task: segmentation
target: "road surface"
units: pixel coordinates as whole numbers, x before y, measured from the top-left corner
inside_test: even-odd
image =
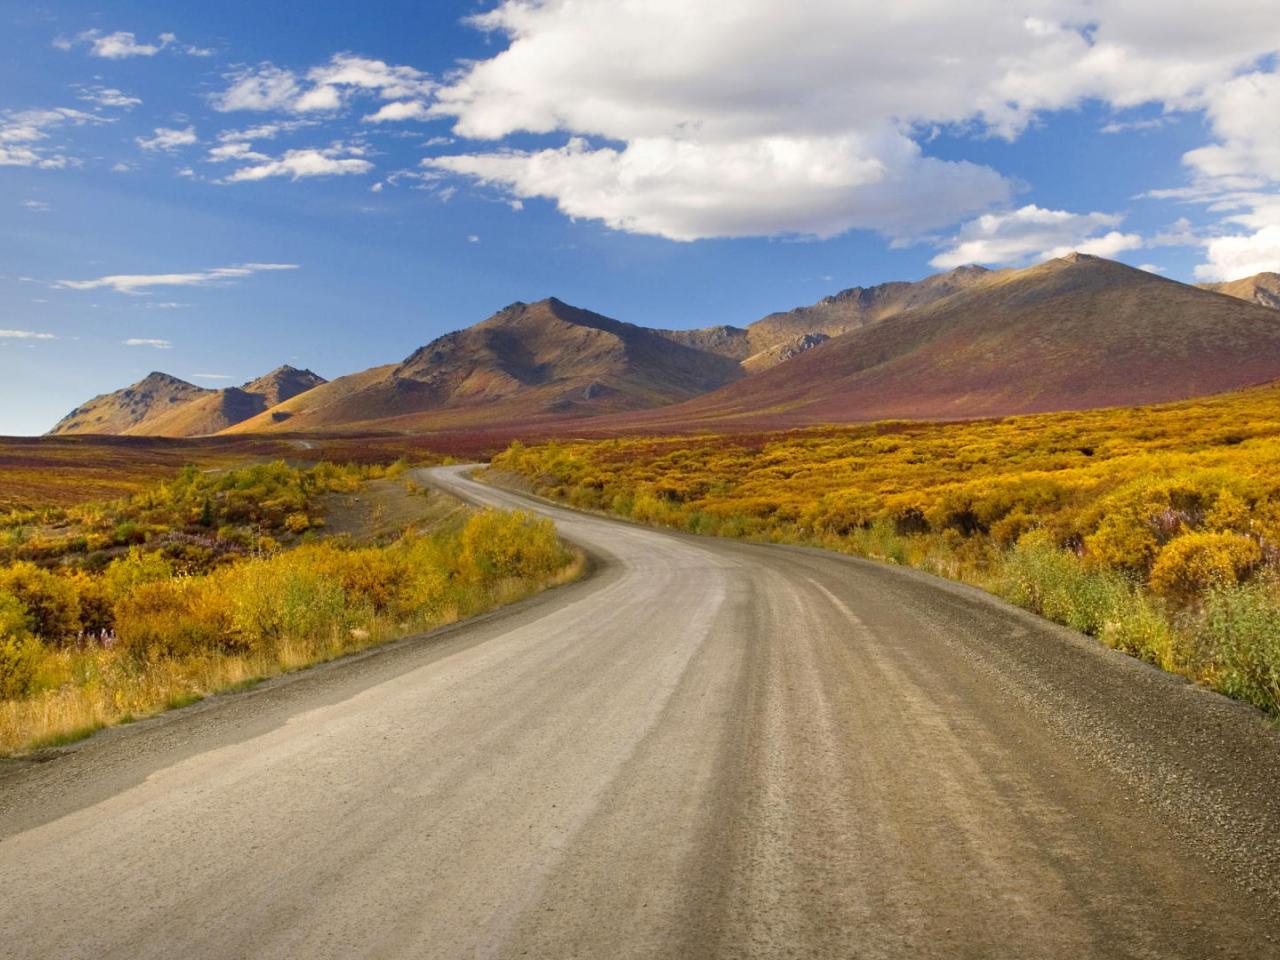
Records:
[[[479,621],[101,735],[49,762],[0,769],[0,954],[8,958],[702,957],[913,958],[1267,957],[1280,955],[1280,735],[1263,717],[966,589],[906,571],[812,551],[697,539],[570,512],[482,486],[445,467],[429,479],[479,502],[536,508],[601,561],[596,576]]]

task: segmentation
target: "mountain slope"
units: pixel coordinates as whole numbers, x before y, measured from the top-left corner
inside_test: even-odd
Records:
[[[757,373],[818,345],[828,339],[930,303],[985,282],[998,274],[976,265],[970,265],[913,282],[895,281],[868,287],[849,288],[811,305],[770,314],[746,327],[720,326],[690,330],[662,330],[656,332],[679,343],[740,361],[748,372]]]
[[[618,428],[713,428],[749,423],[775,426],[888,418],[958,418],[1155,402],[1211,394],[1280,377],[1280,316],[1275,311],[1218,295],[1096,257],[1075,254],[1030,268],[999,274],[935,302],[847,333],[766,371],[691,402],[618,420]]]
[[[734,359],[687,346],[655,332],[598,315],[552,298],[534,303],[515,303],[477,325],[445,335],[416,351],[400,363],[336,379],[231,428],[236,433],[278,430],[375,429],[409,430],[585,416],[671,404],[713,390],[742,376],[742,370]]]
[[[323,378],[312,372],[285,365],[244,385],[211,392],[131,427],[125,432],[130,435],[188,437],[215,434],[326,382]]]
[[[1200,284],[1201,288],[1276,309],[1280,309],[1280,274],[1272,272],[1264,272],[1253,276],[1227,282]]]
[[[165,416],[175,409],[217,393],[160,372],[152,372],[142,380],[123,389],[95,397],[69,413],[49,431],[50,435],[81,434],[122,434]]]

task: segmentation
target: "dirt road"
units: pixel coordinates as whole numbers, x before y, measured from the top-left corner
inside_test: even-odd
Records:
[[[1280,956],[1280,734],[1256,712],[1185,684],[967,589],[906,571],[810,551],[689,538],[556,509],[468,481],[457,468],[435,469],[430,480],[479,501],[541,510],[602,561],[596,576],[470,624],[102,735],[51,762],[0,767],[0,954],[10,958],[699,957],[1031,958]]]

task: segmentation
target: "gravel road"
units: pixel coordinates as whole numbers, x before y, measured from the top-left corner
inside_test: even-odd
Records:
[[[472,622],[102,734],[48,761],[0,765],[0,954],[7,958],[773,958],[1280,957],[1280,731],[1265,718],[968,589],[904,570],[808,550],[698,539],[572,512],[467,480],[461,468],[436,468],[420,478],[479,502],[539,510],[600,561],[593,577]]]

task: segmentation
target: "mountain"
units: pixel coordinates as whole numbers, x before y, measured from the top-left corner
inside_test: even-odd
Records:
[[[744,375],[735,359],[698,348],[641,327],[624,323],[549,298],[532,304],[516,302],[476,325],[439,337],[400,362],[334,380],[231,428],[235,434],[276,430],[376,429],[411,430],[517,423],[588,416],[671,404],[713,390]]]
[[[145,378],[130,386],[114,392],[97,396],[72,411],[53,427],[49,434],[122,434],[162,417],[177,408],[215,393],[162,372],[152,372]]]
[[[980,266],[968,265],[915,282],[895,281],[868,287],[853,287],[822,299],[818,303],[768,315],[746,327],[720,326],[690,330],[662,330],[657,333],[685,345],[738,360],[748,372],[757,373],[837,336],[917,307],[923,306],[986,281],[996,274]]]
[[[142,436],[200,436],[216,433],[326,381],[309,370],[300,370],[286,365],[242,386],[218,390],[202,388],[167,374],[155,372],[127,388],[96,397],[67,415],[51,430],[50,434],[116,434]]]
[[[1272,272],[1264,272],[1253,276],[1227,282],[1200,284],[1201,288],[1276,309],[1280,309],[1280,274]]]
[[[125,431],[131,435],[188,437],[212,435],[258,415],[269,409],[327,382],[314,372],[285,365],[241,386],[208,392],[188,403],[176,406]]]
[[[626,430],[729,429],[747,425],[773,427],[892,418],[961,418],[1149,403],[1204,395],[1280,378],[1280,313],[1095,257],[1074,254],[1026,269],[992,274],[941,299],[847,332],[778,365],[694,401],[599,426]]]

